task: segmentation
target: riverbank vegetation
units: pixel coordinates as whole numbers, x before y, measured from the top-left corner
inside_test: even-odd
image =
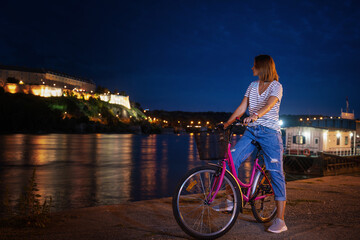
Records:
[[[47,196],[43,197],[43,196],[39,194],[39,189],[37,188],[36,175],[36,169],[34,168],[31,178],[28,181],[28,183],[21,193],[14,205],[10,198],[6,190],[0,202],[0,214],[1,212],[0,222],[2,226],[19,227],[23,227],[27,226],[32,227],[45,227],[49,223],[52,204],[52,196]]]
[[[98,99],[90,98],[89,100],[79,99],[74,96],[45,98],[32,95],[19,93],[15,94],[6,93],[0,87],[0,115],[2,119],[2,124],[0,124],[0,133],[49,133],[54,132],[77,133],[84,133],[107,132],[111,133],[132,132],[142,132],[146,133],[159,132],[160,126],[148,122],[141,109],[134,107],[140,105],[134,103],[130,110],[122,105],[111,104]]]

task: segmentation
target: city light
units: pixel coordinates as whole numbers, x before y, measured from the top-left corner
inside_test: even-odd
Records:
[[[310,132],[305,132],[303,133],[306,138],[309,139],[310,137]]]
[[[280,120],[279,123],[281,127],[283,124],[283,120]]]
[[[336,137],[339,138],[341,137],[341,133],[339,132],[337,132]]]

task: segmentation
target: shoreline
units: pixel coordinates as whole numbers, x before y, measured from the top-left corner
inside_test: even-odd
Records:
[[[288,198],[285,219],[289,230],[280,234],[272,234],[265,231],[269,224],[256,223],[247,204],[244,209],[244,214],[240,214],[236,223],[232,229],[220,239],[258,239],[263,238],[274,239],[358,239],[360,232],[358,225],[360,221],[360,173],[336,176],[330,176],[293,181],[287,183],[287,194]],[[172,214],[171,198],[162,198],[121,204],[68,210],[52,213],[52,223],[44,229],[26,228],[22,229],[0,227],[0,239],[48,239],[52,240],[67,239],[190,239],[177,224]]]

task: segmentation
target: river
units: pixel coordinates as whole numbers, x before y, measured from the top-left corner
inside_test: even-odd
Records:
[[[149,135],[119,134],[48,134],[44,135],[12,134],[10,135],[0,135],[0,198],[8,196],[14,204],[20,193],[24,189],[32,175],[33,169],[36,168],[36,180],[39,194],[43,197],[52,196],[55,210],[124,203],[128,201],[137,201],[171,196],[180,178],[190,169],[207,163],[199,160],[194,137],[190,134]],[[239,174],[245,181],[249,176],[250,163],[245,163],[245,169]],[[237,140],[240,136],[234,136],[233,141]]]

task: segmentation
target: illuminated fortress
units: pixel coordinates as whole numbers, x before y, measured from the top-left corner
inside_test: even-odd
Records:
[[[0,86],[3,87],[6,92],[13,93],[17,93],[22,92],[27,94],[31,94],[43,97],[58,97],[71,94],[75,95],[79,98],[83,98],[87,100],[91,97],[99,98],[104,101],[114,104],[122,105],[130,109],[130,105],[129,96],[124,96],[112,94],[94,94],[96,86],[93,80],[72,76],[67,74],[45,69],[37,69],[21,67],[0,65]]]
[[[88,79],[76,77],[66,74],[50,70],[44,69],[35,69],[22,67],[8,66],[0,65],[0,85],[4,85],[7,83],[13,83],[17,81],[22,84],[33,85],[41,85],[52,86],[60,88],[71,89],[77,88],[78,89],[83,89],[88,92],[95,91],[96,86],[93,81]]]

